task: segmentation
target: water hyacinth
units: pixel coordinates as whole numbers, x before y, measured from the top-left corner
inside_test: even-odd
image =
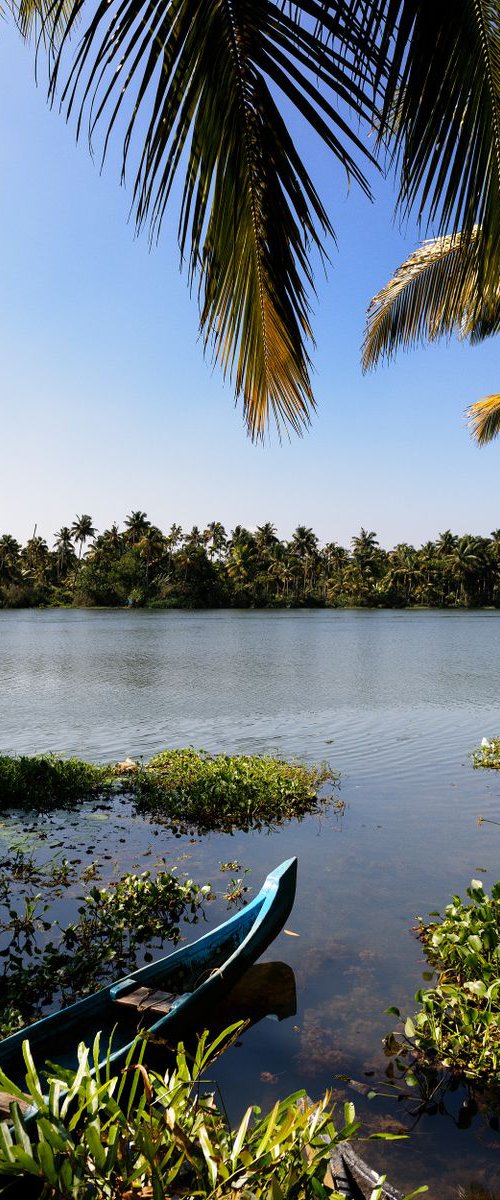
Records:
[[[493,884],[490,896],[486,894],[481,881],[473,879],[467,891],[469,903],[454,895],[443,916],[432,913],[430,922],[418,918],[417,933],[423,945],[425,955],[436,976],[432,987],[418,991],[415,998],[420,1006],[416,1014],[404,1021],[404,1037],[397,1032],[386,1039],[386,1050],[391,1053],[407,1055],[414,1052],[419,1060],[434,1066],[443,1066],[453,1073],[488,1084],[497,1084],[500,1072],[500,882]],[[399,1010],[391,1007],[390,1012],[400,1016]]]
[[[492,738],[483,737],[480,746],[472,752],[472,761],[475,768],[483,767],[485,768],[500,769],[500,737]]]

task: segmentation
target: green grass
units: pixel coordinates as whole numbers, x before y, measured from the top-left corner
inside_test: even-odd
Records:
[[[162,1076],[145,1065],[146,1039],[136,1038],[123,1070],[114,1070],[104,1047],[79,1045],[77,1073],[49,1064],[49,1085],[39,1077],[27,1041],[23,1049],[26,1068],[26,1087],[20,1088],[0,1071],[0,1087],[17,1098],[11,1105],[12,1125],[0,1125],[0,1177],[20,1183],[25,1190],[35,1183],[43,1196],[69,1200],[87,1200],[91,1197],[141,1197],[159,1200],[173,1196],[215,1200],[237,1197],[247,1200],[330,1200],[332,1189],[325,1172],[334,1146],[360,1137],[361,1128],[352,1103],[345,1104],[338,1117],[329,1092],[313,1105],[302,1090],[277,1103],[264,1117],[256,1106],[249,1107],[235,1130],[215,1102],[210,1064],[241,1030],[233,1025],[210,1044],[203,1034],[193,1059],[188,1059],[182,1044],[178,1044],[175,1065]],[[22,1102],[36,1106],[34,1118],[27,1123],[22,1114]],[[101,1052],[105,1058],[105,1067],[99,1067]],[[373,1193],[374,1200],[381,1195],[377,1187]],[[412,1197],[428,1189],[419,1187]]]

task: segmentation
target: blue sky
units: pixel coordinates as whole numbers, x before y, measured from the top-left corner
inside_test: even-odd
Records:
[[[359,361],[366,304],[420,238],[414,226],[402,231],[393,223],[393,184],[379,182],[374,206],[354,189],[349,194],[340,171],[313,142],[306,142],[307,159],[339,235],[327,279],[318,271],[314,324],[317,347],[313,357],[317,410],[310,431],[280,445],[274,432],[265,447],[250,444],[230,387],[204,358],[198,338],[196,306],[179,271],[174,211],[158,247],[150,252],[146,235],[137,239],[128,217],[129,195],[119,185],[118,154],[100,175],[84,141],[76,147],[73,127],[46,106],[44,86],[34,87],[33,56],[5,21],[0,31],[0,222],[1,226],[0,355],[3,448],[0,481],[0,528],[25,541],[35,527],[52,544],[54,532],[78,513],[89,512],[100,529],[139,507],[164,529],[176,520],[186,528],[219,519],[229,528],[240,522],[251,527],[271,519],[285,538],[299,522],[312,526],[321,538],[347,544],[362,525],[377,532],[382,546],[404,540],[420,544],[447,528],[486,534],[499,525],[499,442],[479,452],[467,435],[463,414],[466,404],[500,387],[500,363],[495,340],[474,349],[454,342],[418,350],[363,378]]]

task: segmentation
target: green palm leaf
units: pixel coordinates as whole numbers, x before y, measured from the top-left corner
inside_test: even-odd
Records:
[[[500,275],[500,0],[396,0],[373,0],[371,18],[379,30],[380,50],[379,90],[382,95],[379,144],[389,144],[391,157],[400,167],[399,203],[404,213],[414,209],[440,235],[461,233],[463,240],[473,239],[476,226],[482,227],[482,255],[478,264],[481,286],[492,287]],[[453,268],[454,279],[459,287],[463,258],[456,257]],[[352,12],[359,9],[359,0],[352,0]]]
[[[481,230],[475,229],[471,240],[464,239],[460,233],[430,240],[424,243],[398,268],[393,277],[373,298],[368,311],[363,353],[363,366],[365,370],[372,368],[382,356],[392,357],[398,348],[407,349],[420,342],[431,341],[454,333],[475,343],[500,330],[500,286],[497,278],[493,291],[480,288],[482,245]]]
[[[50,45],[56,47],[60,44],[73,12],[74,0],[58,0],[56,5],[53,0],[8,0],[8,4],[14,16],[22,36],[28,41],[32,38],[36,41],[41,39]]]
[[[104,154],[115,123],[121,126],[124,137],[123,174],[134,157],[133,202],[139,227],[149,221],[153,237],[158,237],[177,174],[182,173],[178,233],[182,258],[187,257],[190,281],[198,280],[201,330],[205,341],[243,399],[244,415],[252,437],[263,437],[271,415],[278,425],[300,431],[314,406],[309,370],[308,344],[311,339],[309,295],[313,287],[311,249],[322,252],[324,238],[333,232],[326,212],[297,149],[296,140],[280,112],[275,95],[309,124],[363,190],[369,189],[356,157],[371,157],[355,128],[372,114],[372,105],[354,64],[356,53],[365,73],[375,54],[374,41],[340,2],[331,13],[315,0],[292,6],[274,0],[103,0],[95,6],[76,0],[63,35],[63,48],[77,16],[87,23],[61,97],[68,113],[78,108],[78,133],[87,114],[90,137],[102,122],[106,131]],[[60,51],[53,62],[52,95],[63,67]],[[53,21],[65,20],[60,0],[54,6]]]
[[[439,238],[424,243],[400,266],[391,280],[372,300],[368,312],[362,362],[365,371],[373,367],[381,357],[392,357],[399,348],[407,349],[419,342],[430,341],[455,333],[474,343],[500,331],[500,282],[490,293],[480,288],[481,231],[476,229],[468,242],[460,234]],[[471,405],[467,411],[472,436],[478,445],[484,445],[500,433],[500,395],[491,395]]]
[[[500,434],[500,393],[490,395],[471,405],[467,408],[468,422],[472,436],[479,446],[487,444]]]

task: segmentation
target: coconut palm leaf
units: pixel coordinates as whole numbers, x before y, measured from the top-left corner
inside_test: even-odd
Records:
[[[333,233],[327,214],[298,151],[296,137],[278,107],[277,98],[311,127],[365,192],[369,190],[358,160],[372,158],[358,131],[359,122],[372,119],[372,102],[353,65],[357,53],[365,74],[377,54],[370,31],[364,32],[345,0],[324,12],[318,0],[302,0],[301,5],[285,5],[277,0],[103,0],[96,4],[75,0],[53,63],[52,96],[63,73],[62,102],[68,114],[77,109],[79,134],[86,120],[91,139],[98,125],[105,130],[104,155],[116,124],[124,137],[123,176],[134,159],[133,203],[139,228],[149,222],[153,238],[159,235],[177,175],[181,175],[178,233],[182,258],[187,257],[190,282],[198,281],[201,327],[204,343],[234,382],[251,437],[263,437],[271,415],[278,426],[301,430],[314,406],[308,352],[311,337],[309,297],[314,284],[310,250],[322,251],[325,236]],[[84,28],[71,69],[66,69],[66,41],[78,16]],[[63,0],[55,0],[52,20],[64,23]]]
[[[12,12],[21,34],[26,40],[43,41],[47,44],[56,46],[60,44],[74,8],[74,0],[64,0],[56,6],[53,0],[7,0],[8,6]]]
[[[390,143],[390,155],[400,168],[399,204],[404,214],[413,209],[437,235],[462,233],[462,239],[473,239],[476,226],[482,227],[481,257],[478,263],[481,285],[491,287],[500,275],[500,0],[377,0],[372,0],[372,23],[378,27],[380,46],[380,72],[378,83],[381,105],[378,145]],[[464,262],[458,255],[447,267],[458,286]],[[359,9],[358,0],[352,0],[352,12]]]
[[[393,277],[376,295],[369,306],[363,351],[363,369],[373,368],[381,357],[392,357],[398,348],[407,349],[420,342],[431,341],[455,333],[475,343],[500,330],[500,284],[497,278],[493,292],[480,288],[482,242],[480,230],[476,229],[470,240],[464,239],[460,233],[426,241],[398,268]]]
[[[500,284],[498,279],[493,293],[481,292],[478,281],[480,272],[474,248],[481,243],[481,231],[477,229],[469,242],[463,240],[460,234],[432,240],[424,243],[400,266],[391,280],[372,300],[368,312],[362,362],[365,371],[373,367],[381,357],[391,358],[399,348],[407,349],[419,342],[435,340],[453,333],[474,343],[500,331]],[[472,436],[478,445],[484,445],[500,433],[500,395],[491,395],[471,405],[467,411]],[[456,271],[456,258],[462,260],[462,270]]]
[[[467,408],[468,424],[473,438],[480,447],[487,444],[500,434],[500,393],[490,395],[471,405]]]

